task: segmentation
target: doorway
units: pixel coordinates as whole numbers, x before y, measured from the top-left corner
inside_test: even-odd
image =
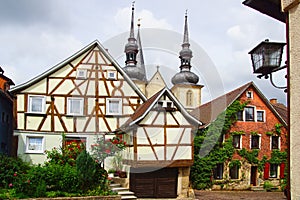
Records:
[[[251,177],[250,184],[253,186],[257,186],[257,175],[258,167],[256,166],[251,166]]]

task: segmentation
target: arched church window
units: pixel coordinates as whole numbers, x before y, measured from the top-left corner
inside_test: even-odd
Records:
[[[186,96],[186,106],[193,106],[193,92],[190,90],[188,90]]]

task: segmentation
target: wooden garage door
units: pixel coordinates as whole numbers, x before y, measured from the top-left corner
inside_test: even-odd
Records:
[[[130,175],[130,190],[134,192],[137,197],[142,198],[177,198],[177,188],[178,168],[165,168],[161,169],[141,168],[131,168]]]

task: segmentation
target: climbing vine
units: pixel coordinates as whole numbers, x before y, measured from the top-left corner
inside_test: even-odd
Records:
[[[212,183],[211,177],[213,170],[218,163],[223,163],[226,161],[230,161],[235,150],[232,144],[232,137],[230,137],[223,142],[216,142],[226,134],[229,130],[232,124],[237,121],[237,115],[238,111],[242,111],[247,104],[248,103],[242,103],[239,101],[234,101],[226,110],[219,115],[215,121],[210,124],[210,126],[202,130],[199,130],[196,135],[194,141],[195,148],[194,155],[194,164],[191,169],[191,179],[193,187],[197,189],[203,189],[211,187]]]
[[[229,162],[229,167],[237,166],[241,168],[241,162],[238,160],[231,160],[235,150],[232,144],[232,135],[242,135],[246,133],[243,131],[235,131],[230,133],[230,137],[223,142],[221,140],[225,134],[227,134],[231,127],[237,120],[237,116],[236,114],[244,109],[248,102],[242,103],[237,100],[231,104],[228,108],[217,117],[218,118],[206,128],[198,131],[194,139],[194,163],[191,169],[191,180],[193,188],[202,189],[210,188],[213,183],[212,179],[213,171],[217,164],[227,162]],[[258,159],[259,151],[258,149],[250,150],[244,148],[237,151],[239,155],[249,162],[250,164],[258,166],[258,171],[262,172],[267,161],[272,164],[280,164],[286,162],[287,156],[286,152],[282,152],[279,150],[273,150],[269,161],[265,155],[261,160]],[[278,123],[275,126],[273,131],[269,133],[280,135],[282,125]],[[258,131],[252,131],[250,135],[258,135]]]

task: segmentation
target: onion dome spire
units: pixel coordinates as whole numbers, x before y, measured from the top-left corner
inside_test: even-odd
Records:
[[[192,66],[191,65],[191,58],[193,57],[192,52],[189,47],[190,47],[188,31],[187,14],[187,10],[185,16],[184,33],[183,42],[181,46],[182,46],[182,50],[179,53],[179,57],[181,61],[180,70],[180,72],[174,75],[171,81],[174,85],[177,84],[197,84],[198,80],[199,82],[199,78],[197,75],[190,71]]]
[[[134,36],[134,3],[136,2],[133,2],[132,5],[132,12],[131,21],[130,34],[128,39],[128,43],[125,45],[126,61],[125,60],[126,66],[131,65],[136,65],[136,56],[138,52],[138,46],[136,40]]]
[[[138,24],[137,43],[139,50],[139,51],[137,55],[137,67],[141,75],[140,79],[144,81],[148,80],[146,78],[146,72],[145,68],[143,52],[142,47],[140,32],[140,25],[141,27],[140,20],[142,19],[138,19],[139,23]]]

